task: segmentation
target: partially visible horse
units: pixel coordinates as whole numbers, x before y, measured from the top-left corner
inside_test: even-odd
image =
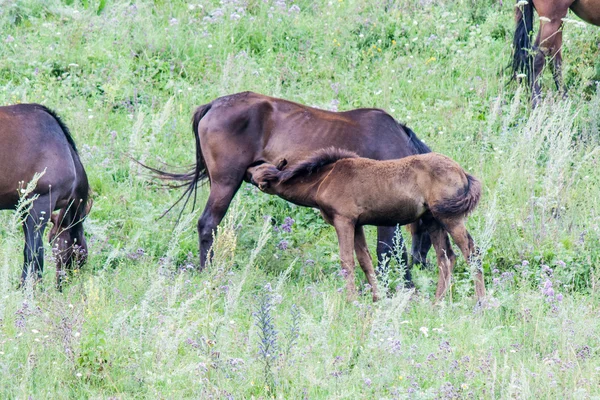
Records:
[[[23,228],[25,236],[24,263],[21,280],[23,282],[27,279],[29,271],[35,274],[34,279],[40,279],[43,268],[43,234],[48,220],[54,223],[49,236],[57,263],[57,284],[59,288],[66,269],[76,264],[82,264],[86,260],[87,248],[83,227],[83,222],[90,209],[88,180],[73,139],[67,127],[53,111],[39,104],[19,104],[0,108],[0,189],[0,209],[15,209],[22,200],[20,190],[30,182],[36,173],[42,173],[33,192],[28,194],[33,201],[28,212],[24,217]],[[58,209],[57,215],[52,213]]]
[[[478,180],[464,171],[457,163],[445,156],[434,153],[412,156],[397,160],[381,161],[359,158],[357,154],[344,150],[329,148],[317,152],[297,164],[282,170],[267,162],[250,167],[247,172],[249,180],[266,193],[277,195],[294,203],[319,209],[325,221],[335,227],[338,238],[342,268],[345,273],[348,297],[353,298],[356,292],[354,270],[354,251],[372,289],[373,301],[378,299],[377,283],[362,226],[392,223],[403,225],[416,223],[420,220],[429,233],[436,252],[440,273],[435,296],[438,300],[447,292],[456,259],[448,238],[448,232],[460,249],[468,263],[476,259],[476,248],[465,226],[466,217],[478,204],[482,187]],[[475,275],[475,290],[479,300],[486,295],[481,265],[477,264]],[[283,166],[287,163],[282,160],[278,165]]]
[[[413,131],[398,122],[383,110],[375,109],[359,109],[343,112],[329,112],[288,101],[250,92],[245,92],[219,98],[198,108],[193,115],[193,129],[196,147],[196,167],[187,174],[176,174],[152,169],[163,178],[178,181],[187,188],[180,200],[194,196],[199,182],[206,179],[210,180],[210,193],[204,210],[198,222],[198,226],[201,270],[206,265],[213,239],[213,233],[225,214],[233,197],[243,181],[247,168],[261,161],[275,162],[283,157],[292,163],[317,150],[332,146],[351,150],[364,157],[381,160],[396,159],[412,155],[431,152],[429,148],[419,140]],[[395,227],[382,219],[378,233],[378,253],[381,258],[392,250]],[[419,230],[413,235],[413,258],[417,261],[424,261],[431,244],[426,232]],[[410,282],[410,271],[407,267],[406,279]]]
[[[600,26],[600,0],[517,0],[515,12],[516,27],[513,40],[513,58],[512,67],[515,74],[525,73],[532,90],[532,101],[535,106],[539,100],[541,92],[539,77],[545,63],[546,57],[551,58],[554,80],[558,90],[564,91],[562,76],[562,32],[563,20],[570,9],[583,20],[593,25]],[[533,18],[534,8],[538,13],[540,20],[540,28],[533,47],[531,43],[531,36],[533,29]]]

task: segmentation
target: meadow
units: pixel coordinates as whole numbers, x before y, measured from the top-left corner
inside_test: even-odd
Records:
[[[94,206],[85,224],[90,252],[88,265],[72,274],[62,294],[54,288],[55,268],[48,250],[43,285],[18,290],[23,242],[18,216],[8,211],[0,213],[0,399],[78,398],[193,398],[320,399],[599,398],[600,394],[600,173],[600,90],[600,29],[580,22],[573,14],[565,23],[564,74],[570,94],[564,99],[556,93],[549,70],[544,75],[544,102],[531,111],[527,87],[509,78],[514,2],[491,0],[297,0],[120,1],[116,0],[0,0],[0,105],[37,101],[55,110],[71,129],[93,189]],[[199,263],[196,223],[208,193],[208,185],[200,189],[197,209],[186,208],[177,224],[178,208],[159,219],[182,193],[157,183],[134,159],[161,168],[184,170],[195,161],[190,117],[195,108],[219,96],[249,90],[329,110],[380,107],[412,128],[432,149],[451,157],[483,182],[483,198],[467,226],[483,253],[488,298],[483,307],[476,307],[471,276],[460,257],[450,292],[440,304],[432,304],[437,276],[435,269],[414,269],[415,290],[406,289],[398,279],[404,266],[391,261],[387,297],[373,305],[363,274],[357,273],[362,295],[356,302],[346,302],[335,233],[314,210],[297,207],[244,183],[216,236],[214,260],[202,274],[195,271]],[[366,234],[374,254],[376,229],[369,227]]]

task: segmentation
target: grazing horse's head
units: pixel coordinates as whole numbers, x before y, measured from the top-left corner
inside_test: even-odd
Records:
[[[49,234],[49,240],[53,247],[53,254],[56,259],[57,267],[57,282],[59,286],[67,270],[75,266],[77,268],[81,267],[87,260],[87,244],[85,238],[83,226],[83,222],[91,209],[93,202],[90,198],[83,206],[83,201],[78,205],[73,203],[62,209],[58,213],[51,216],[53,226]]]
[[[280,169],[276,166],[266,162],[247,168],[247,178],[252,184],[256,186],[262,191],[269,194],[274,194],[273,186],[279,182]],[[288,161],[283,160],[277,164],[281,169]]]

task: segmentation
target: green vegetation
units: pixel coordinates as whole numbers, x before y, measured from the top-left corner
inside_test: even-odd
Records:
[[[333,0],[328,2],[271,0],[220,1],[0,0],[0,104],[40,102],[56,110],[72,130],[90,179],[95,204],[85,226],[91,253],[87,267],[74,273],[63,294],[53,288],[54,267],[48,256],[42,288],[16,290],[22,262],[23,237],[14,214],[2,212],[0,221],[0,398],[528,398],[586,398],[600,396],[600,298],[599,173],[600,94],[595,89],[600,69],[597,26],[566,24],[564,46],[565,78],[570,90],[568,100],[556,98],[549,72],[544,77],[545,102],[532,113],[526,91],[508,80],[514,2],[490,0]],[[453,158],[484,183],[483,201],[469,221],[469,229],[483,251],[489,299],[484,308],[474,309],[473,286],[463,259],[459,260],[451,293],[439,306],[432,303],[437,271],[415,270],[416,295],[392,281],[389,297],[373,305],[367,292],[354,303],[345,302],[335,234],[312,209],[301,209],[244,184],[217,237],[214,262],[203,274],[192,271],[198,262],[196,223],[209,189],[199,191],[199,209],[186,211],[176,227],[177,211],[157,220],[181,193],[157,185],[130,157],[155,166],[188,166],[195,160],[190,120],[194,108],[217,97],[246,89],[327,109],[380,107],[410,126],[432,148]],[[367,230],[374,251],[375,229]]]

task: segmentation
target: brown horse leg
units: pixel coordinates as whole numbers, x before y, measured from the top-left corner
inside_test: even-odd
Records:
[[[379,298],[378,293],[377,282],[371,258],[362,226],[358,226],[355,228],[354,245],[357,258],[362,269],[372,290],[373,302],[377,301]]]
[[[435,295],[436,301],[440,300],[446,293],[450,284],[452,272],[454,268],[456,257],[451,247],[447,233],[438,221],[432,218],[425,222],[424,222],[429,232],[433,246],[436,252],[439,274],[438,282]]]
[[[469,266],[475,263],[475,275],[474,279],[476,296],[480,300],[485,297],[485,287],[481,262],[479,255],[472,238],[466,229],[464,219],[460,220],[444,221],[448,230],[454,241],[460,249]]]
[[[21,284],[24,284],[28,277],[29,271],[34,272],[34,280],[39,281],[42,277],[44,256],[43,241],[43,234],[53,208],[50,203],[50,195],[44,195],[37,198],[33,203],[23,223],[23,229],[25,237],[24,258],[24,263],[21,280]]]
[[[432,245],[431,240],[424,223],[420,220],[407,226],[408,231],[412,234],[412,246],[411,250],[412,260],[412,265],[420,265],[427,268],[427,254]]]
[[[378,226],[377,248],[378,262],[377,271],[378,275],[385,275],[389,262],[394,255],[393,248],[394,250],[394,239],[396,231],[396,227]],[[402,263],[405,268],[405,285],[408,287],[413,287],[411,272],[408,266],[408,257],[400,231],[398,229],[398,241],[401,247],[401,259],[397,261]]]
[[[564,96],[566,96],[566,89],[564,85],[562,74],[562,29],[559,29],[556,35],[555,42],[555,46],[556,52],[553,59],[553,77],[558,91]]]
[[[217,182],[211,182],[210,194],[204,210],[198,221],[199,247],[200,249],[200,272],[204,269],[211,256],[209,253],[213,243],[213,234],[216,228],[224,217],[233,198],[242,183],[241,178],[238,183],[221,184]]]
[[[539,79],[544,66],[546,57],[553,57],[560,52],[560,45],[562,42],[562,35],[560,31],[562,23],[562,19],[556,18],[549,22],[542,22],[535,44],[536,53],[534,59],[533,74],[532,100],[534,108],[539,103],[541,95],[541,89]]]
[[[342,270],[346,280],[347,296],[348,300],[353,300],[356,296],[355,275],[354,271],[355,267],[354,258],[354,247],[355,223],[347,218],[337,216],[333,218],[333,224],[337,233],[340,251],[340,255]]]

